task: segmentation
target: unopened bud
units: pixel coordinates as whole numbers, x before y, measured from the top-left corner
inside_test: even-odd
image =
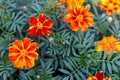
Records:
[[[50,43],[53,43],[54,42],[54,38],[50,37],[49,40]]]
[[[40,75],[37,75],[36,78],[40,79]]]
[[[113,21],[113,18],[112,17],[108,17],[108,20],[106,21],[111,22]]]
[[[24,11],[27,11],[27,6],[24,6],[22,7]]]
[[[62,44],[65,44],[65,42],[62,42]]]
[[[89,4],[86,5],[90,11],[91,8],[91,5]]]

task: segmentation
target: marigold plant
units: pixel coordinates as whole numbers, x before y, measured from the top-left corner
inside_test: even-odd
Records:
[[[12,46],[9,47],[9,57],[12,63],[16,68],[23,69],[25,67],[26,68],[30,68],[34,67],[35,63],[34,65],[34,61],[38,59],[38,54],[39,53],[35,52],[38,47],[38,43],[34,42],[32,42],[33,40],[29,38],[24,38],[23,42],[21,39],[15,41]]]
[[[0,80],[120,80],[120,0],[0,0]]]

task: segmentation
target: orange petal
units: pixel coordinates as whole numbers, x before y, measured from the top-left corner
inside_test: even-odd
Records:
[[[43,30],[43,34],[48,35],[50,35],[52,31],[48,28],[44,27]]]
[[[102,80],[112,80],[112,78],[105,78]]]
[[[78,23],[77,21],[73,21],[70,26],[70,28],[74,31],[78,31],[79,28]]]
[[[90,75],[87,79],[88,80],[98,80],[96,76],[94,76]]]
[[[15,47],[18,47],[21,51],[23,48],[23,41],[21,40],[17,40],[13,43]]]
[[[31,44],[29,49],[28,50],[28,54],[30,52],[34,52],[39,46],[38,47],[38,43],[34,42],[32,43]]]
[[[53,21],[50,19],[47,20],[46,19],[43,25],[43,26],[47,26],[47,28],[51,28],[53,25]]]
[[[80,26],[81,24],[80,29],[85,32],[88,30],[88,25],[84,22],[80,23]]]
[[[17,68],[22,69],[24,66],[23,61],[23,57],[19,56],[14,62],[14,66]]]
[[[76,19],[76,17],[70,14],[67,14],[64,19],[65,19],[65,20],[67,23],[72,21]]]
[[[24,38],[24,49],[28,49],[30,47],[32,40],[33,39],[28,38]]]
[[[83,6],[83,9],[81,14],[84,15],[88,10],[89,12],[89,8],[87,6]]]
[[[37,29],[37,27],[35,26],[31,26],[28,30],[29,35],[32,36],[36,33]]]
[[[46,15],[42,13],[41,13],[38,18],[41,23],[43,23],[46,19]]]
[[[21,51],[16,47],[14,46],[10,46],[9,49],[9,53],[19,53]]]
[[[74,9],[70,9],[69,8],[68,13],[75,16],[76,14],[74,11]]]
[[[19,56],[21,55],[18,53],[9,53],[9,58],[13,63],[18,57]]]
[[[38,59],[38,53],[36,52],[31,52],[33,53],[28,53],[28,56],[35,58],[33,59]]]
[[[32,68],[34,65],[34,59],[30,57],[25,57],[26,64],[25,65],[26,68]]]
[[[33,25],[36,24],[37,24],[37,18],[33,16],[31,16],[29,20],[29,23]]]
[[[84,18],[85,23],[87,23],[91,26],[90,27],[94,26],[94,22],[92,18],[90,17],[86,18]]]
[[[38,29],[36,35],[38,36],[36,37],[41,37],[42,35],[42,29]]]

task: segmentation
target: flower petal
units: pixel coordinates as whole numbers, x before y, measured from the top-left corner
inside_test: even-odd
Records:
[[[31,52],[33,53],[28,53],[28,56],[35,58],[33,59],[38,59],[38,53],[36,52]]]
[[[9,59],[13,62],[21,55],[18,53],[9,53]]]
[[[13,43],[14,45],[14,46],[19,48],[20,50],[23,49],[23,41],[21,40],[17,40]]]
[[[50,28],[43,27],[43,34],[48,35],[50,35],[52,31],[53,30],[48,29]]]
[[[77,21],[72,21],[74,22],[71,22],[70,28],[74,31],[78,31],[79,28],[78,23]]]
[[[51,28],[53,25],[53,21],[50,19],[47,20],[46,19],[43,25],[43,26],[47,26],[47,28]]]
[[[29,35],[32,36],[36,33],[37,29],[37,27],[35,26],[31,26],[28,30]]]
[[[67,14],[64,18],[67,23],[72,21],[76,19],[75,16],[71,15],[72,14]]]
[[[25,62],[26,60],[25,67],[26,68],[32,68],[34,65],[34,59],[30,57],[25,57]]]
[[[84,22],[79,23],[81,24],[80,29],[84,32],[86,32],[88,29],[88,25]]]
[[[43,23],[46,19],[46,15],[42,13],[41,13],[38,18],[41,23]]]
[[[28,53],[33,52],[39,47],[38,44],[39,43],[34,42],[32,43],[31,44],[29,50],[28,48]]]
[[[32,40],[33,39],[28,38],[24,38],[24,49],[28,49],[30,47]]]
[[[23,60],[24,58],[20,56],[14,61],[14,66],[17,68],[22,69],[24,67]]]
[[[14,46],[10,46],[9,49],[9,53],[19,53],[20,51],[18,47]]]
[[[33,16],[31,16],[29,20],[29,23],[33,25],[36,24],[37,24],[37,18]]]
[[[36,37],[41,37],[42,35],[42,29],[38,29],[36,35],[38,36]]]

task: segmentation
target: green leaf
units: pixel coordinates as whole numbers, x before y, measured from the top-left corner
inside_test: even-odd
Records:
[[[60,69],[58,70],[62,72],[62,73],[70,75],[71,73],[68,71],[64,69]]]

